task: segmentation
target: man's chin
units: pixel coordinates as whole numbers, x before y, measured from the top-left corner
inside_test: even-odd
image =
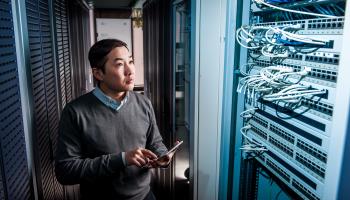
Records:
[[[129,85],[127,88],[127,91],[132,91],[134,88],[134,84],[131,84],[133,85]]]

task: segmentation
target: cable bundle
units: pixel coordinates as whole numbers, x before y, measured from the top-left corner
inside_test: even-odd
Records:
[[[245,76],[240,80],[237,88],[237,92],[245,94],[247,96],[247,100],[256,103],[257,99],[261,98],[267,101],[283,101],[289,103],[299,103],[302,97],[309,96],[326,93],[326,91],[324,90],[313,89],[309,86],[305,86],[297,83],[305,76],[306,76],[311,69],[308,67],[304,67],[304,69],[298,72],[294,72],[293,68],[281,66],[271,66],[260,69],[259,74]],[[289,79],[290,76],[297,77],[297,81],[293,82]]]
[[[321,14],[310,12],[301,11],[289,9],[283,8],[272,4],[281,3],[290,3],[296,1],[294,0],[254,0],[257,5],[263,5],[267,7],[274,8],[272,9],[277,9],[282,11],[295,13],[299,14],[308,15],[319,17],[332,18],[336,18],[337,16],[330,15],[325,14]],[[317,10],[324,12],[324,10],[320,10],[320,8],[317,8]]]
[[[239,44],[244,47],[248,49],[257,49],[263,47],[266,43],[263,33],[269,29],[269,27],[255,26],[249,27],[251,26],[243,26],[237,30],[236,33],[236,38]]]
[[[325,94],[327,92],[324,90],[312,89],[311,87],[300,85],[292,85],[290,86],[289,86],[276,93],[263,96],[263,100],[270,101],[283,101],[289,103],[299,103],[305,95],[306,96],[312,96],[321,94]]]
[[[300,24],[295,25],[291,25],[277,26],[270,26],[266,27],[260,26],[243,26],[236,31],[236,40],[241,46],[252,50],[256,49],[260,49],[262,55],[273,58],[285,58],[289,56],[289,52],[295,52],[297,49],[299,52],[303,52],[299,49],[308,49],[315,50],[315,48],[320,48],[326,46],[329,42],[329,40],[323,40],[304,35],[297,34],[296,32],[302,29]]]
[[[240,129],[240,131],[242,135],[245,140],[243,145],[242,145],[240,149],[247,152],[253,152],[258,154],[256,155],[259,155],[263,153],[268,150],[264,145],[259,143],[255,141],[247,135],[247,132],[250,128],[251,130],[251,125],[248,124]]]

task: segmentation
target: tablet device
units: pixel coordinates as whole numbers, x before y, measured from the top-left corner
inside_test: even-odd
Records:
[[[160,163],[164,163],[163,164],[168,162],[168,159],[167,154],[170,158],[171,157],[170,155],[175,153],[179,147],[183,142],[184,141],[179,141],[178,143],[167,152],[168,153],[162,156],[157,158],[156,161],[156,162]],[[148,162],[147,164],[142,167],[150,168],[151,166]]]
[[[179,141],[179,143],[177,144],[172,148],[168,151],[167,155],[172,154],[170,153],[175,153],[179,147],[183,142],[184,141]]]

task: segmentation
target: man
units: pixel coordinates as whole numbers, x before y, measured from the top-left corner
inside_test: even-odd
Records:
[[[110,200],[125,199],[132,200],[155,199],[150,189],[150,167],[163,167],[169,164],[171,157],[166,155],[166,162],[156,162],[157,157],[167,153],[167,149],[163,143],[157,127],[154,112],[150,101],[145,96],[130,91],[134,88],[135,70],[133,60],[125,43],[115,39],[107,39],[94,43],[89,52],[89,59],[94,77],[98,82],[98,86],[91,92],[86,94],[67,104],[62,113],[59,128],[59,136],[56,156],[55,171],[57,179],[61,184],[80,184],[81,199],[97,199]]]

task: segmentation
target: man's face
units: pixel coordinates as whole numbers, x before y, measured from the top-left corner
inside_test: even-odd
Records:
[[[115,47],[107,56],[107,60],[105,64],[105,69],[104,74],[101,69],[95,69],[99,71],[96,76],[94,72],[95,77],[100,81],[100,87],[109,91],[107,92],[123,92],[127,91],[132,90],[134,86],[135,72],[135,68],[134,63],[132,57],[129,53],[128,49],[124,47]]]

